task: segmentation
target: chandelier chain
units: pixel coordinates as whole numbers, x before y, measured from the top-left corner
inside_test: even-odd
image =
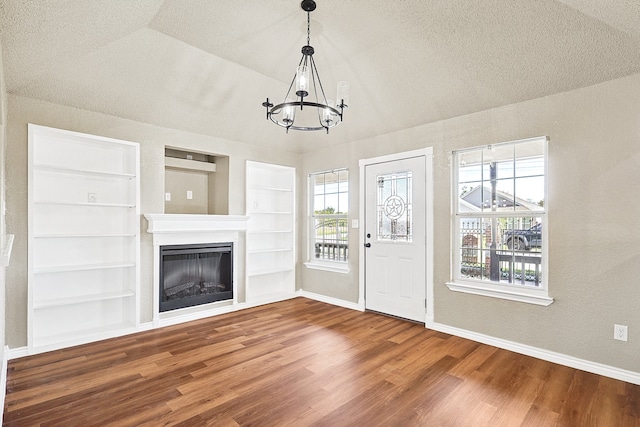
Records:
[[[311,45],[310,44],[310,12],[307,12],[307,46]]]

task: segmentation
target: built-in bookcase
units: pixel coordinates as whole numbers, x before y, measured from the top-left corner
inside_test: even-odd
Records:
[[[246,247],[247,285],[246,292],[247,302],[276,299],[291,296],[295,291],[295,168],[252,161],[248,161],[246,167],[246,213],[248,217]]]
[[[139,144],[29,124],[28,265],[28,351],[34,353],[107,338],[131,332],[139,325],[139,232],[140,228],[139,195]]]

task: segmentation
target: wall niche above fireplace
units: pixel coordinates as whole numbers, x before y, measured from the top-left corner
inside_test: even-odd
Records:
[[[228,206],[229,194],[229,157],[210,153],[205,153],[169,147],[165,147],[165,202],[164,211],[168,214],[197,214],[226,215],[230,212]]]

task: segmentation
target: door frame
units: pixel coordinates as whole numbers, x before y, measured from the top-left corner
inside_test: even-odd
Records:
[[[362,226],[359,230],[358,242],[359,246],[359,291],[358,306],[361,311],[365,311],[365,247],[365,229],[366,223],[365,210],[366,206],[365,195],[365,170],[368,165],[424,156],[425,160],[425,235],[425,265],[426,269],[425,274],[426,288],[425,293],[426,301],[425,326],[433,323],[434,315],[433,257],[434,239],[433,232],[434,228],[433,223],[433,147],[402,152],[371,158],[359,160],[359,216]]]

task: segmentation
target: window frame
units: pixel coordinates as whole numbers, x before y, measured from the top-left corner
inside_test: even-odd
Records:
[[[445,284],[452,291],[467,293],[545,306],[550,305],[554,300],[549,295],[548,270],[548,176],[548,137],[544,136],[468,148],[453,151],[451,157],[451,168],[452,172],[451,187],[451,262],[450,281]],[[544,205],[541,211],[497,211],[459,212],[460,200],[459,190],[460,186],[460,164],[458,160],[460,154],[489,149],[496,147],[501,148],[539,141],[543,143]],[[505,283],[466,277],[461,276],[461,257],[464,251],[462,243],[461,223],[464,218],[477,218],[482,221],[494,218],[522,218],[525,217],[539,217],[542,225],[541,264],[540,272],[541,282],[537,287],[520,285],[515,283]],[[515,180],[518,172],[514,169],[513,174]],[[519,158],[514,156],[514,161]]]
[[[309,173],[307,178],[308,198],[308,213],[307,218],[308,222],[307,253],[307,260],[304,264],[307,268],[311,269],[328,271],[340,273],[349,273],[349,225],[348,220],[349,179],[349,171],[347,167],[329,170]],[[320,175],[337,174],[342,172],[347,172],[346,185],[347,189],[346,193],[347,197],[347,212],[338,214],[315,214],[315,189],[314,185],[316,177]],[[317,259],[315,256],[316,235],[315,224],[317,218],[332,219],[344,219],[346,222],[346,236],[344,239],[346,242],[346,257],[344,260],[340,259]]]

